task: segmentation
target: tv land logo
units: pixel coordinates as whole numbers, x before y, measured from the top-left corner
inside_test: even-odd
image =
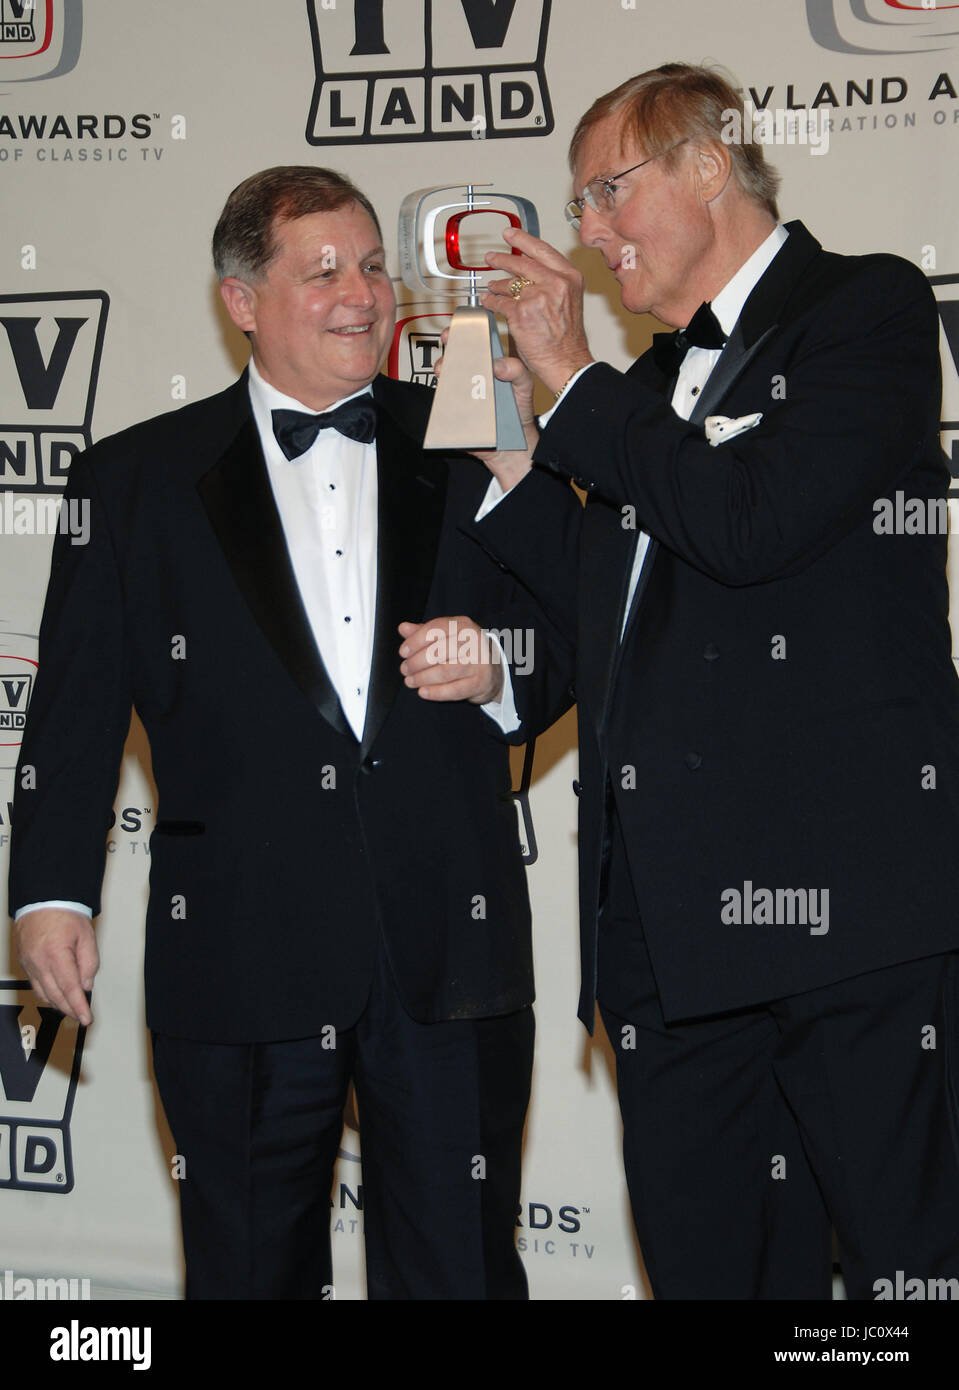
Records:
[[[38,663],[30,658],[0,652],[0,748],[14,748],[20,745]]]
[[[30,82],[58,77],[72,70],[77,65],[82,35],[82,0],[0,0],[0,90],[8,83]]]
[[[72,1190],[74,1179],[69,1126],[80,1070],[85,1029],[64,1025],[63,1016],[54,1008],[38,1007],[27,980],[0,980],[0,1188],[62,1193]]]
[[[441,333],[450,325],[451,312],[420,312],[410,314],[397,320],[387,361],[387,373],[390,378],[414,382],[434,388],[438,380],[433,365],[442,353]]]
[[[317,72],[305,139],[313,145],[454,140],[550,134],[554,125],[545,70],[545,48],[552,0],[420,0],[306,0]]]
[[[943,446],[949,459],[952,481],[948,494],[959,498],[959,274],[944,274],[928,278],[936,294],[941,324],[943,383],[941,434]]]
[[[77,291],[58,293],[0,295],[0,489],[16,489],[37,493],[62,492],[73,455],[92,444],[92,416],[109,300],[104,291]]]
[[[953,47],[959,35],[959,4],[933,0],[842,0],[806,0],[807,19],[813,39],[822,47],[835,52],[875,55],[930,52]]]

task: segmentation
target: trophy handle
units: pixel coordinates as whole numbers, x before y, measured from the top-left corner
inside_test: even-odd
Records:
[[[526,449],[526,439],[511,383],[501,381],[493,374],[493,360],[504,355],[494,315],[491,310],[469,306],[457,308],[452,317],[441,374],[435,392],[423,447],[432,450],[494,449],[521,450]],[[477,394],[477,383],[482,383],[483,389]]]
[[[429,295],[436,293],[423,279],[419,269],[417,250],[417,236],[422,205],[430,194],[438,191],[433,188],[424,188],[412,192],[405,197],[401,205],[398,220],[398,248],[401,277],[409,289],[416,291],[422,291]]]

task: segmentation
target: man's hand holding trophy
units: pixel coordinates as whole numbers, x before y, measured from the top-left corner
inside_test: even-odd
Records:
[[[399,217],[399,250],[402,279],[409,289],[434,296],[441,292],[466,298],[467,303],[456,308],[444,337],[445,351],[423,447],[430,449],[461,449],[479,453],[507,490],[529,468],[529,453],[538,437],[532,410],[532,378],[517,358],[505,357],[494,313],[480,304],[489,276],[496,274],[485,261],[485,251],[496,245],[493,218],[505,219],[506,224],[538,236],[538,216],[532,203],[518,195],[475,192],[486,185],[469,184],[418,189],[404,198]],[[447,201],[442,195],[461,193],[459,200]]]

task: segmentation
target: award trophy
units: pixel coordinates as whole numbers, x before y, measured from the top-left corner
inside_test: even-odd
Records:
[[[399,216],[399,250],[402,279],[409,289],[432,296],[443,291],[467,295],[468,303],[454,310],[424,443],[425,449],[525,449],[526,442],[512,386],[494,377],[493,362],[503,351],[493,312],[479,306],[479,297],[486,285],[477,278],[500,274],[486,265],[463,262],[466,252],[461,244],[466,219],[481,214],[505,217],[511,225],[539,235],[538,217],[534,205],[520,196],[495,193],[478,198],[473,190],[490,186],[472,184],[425,188],[412,192],[403,200]],[[437,201],[437,195],[462,191],[464,197],[454,202]],[[437,242],[442,240],[444,269],[437,259]]]

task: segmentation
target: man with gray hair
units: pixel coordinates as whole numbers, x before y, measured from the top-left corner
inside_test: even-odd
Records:
[[[556,394],[533,457],[490,460],[506,497],[476,528],[485,543],[577,636],[583,1020],[591,1029],[597,997],[616,1056],[626,1171],[637,1230],[656,1297],[830,1298],[830,1222],[836,1227],[848,1297],[871,1300],[895,1279],[959,1274],[958,962],[959,690],[950,652],[945,534],[879,524],[898,493],[923,505],[945,497],[949,475],[939,444],[939,329],[934,299],[919,269],[892,255],[829,255],[800,222],[779,223],[775,175],[758,146],[725,141],[743,102],[718,72],[677,63],[644,73],[599,98],[579,122],[570,148],[575,192],[566,214],[615,275],[625,307],[671,326],[625,374],[593,358],[582,323],[583,277],[555,248],[516,229],[504,233],[513,253],[489,257],[511,279],[492,282],[485,304],[505,314],[522,360]],[[577,481],[588,494],[581,514],[553,475]]]
[[[525,1298],[527,1285],[514,1240],[533,1043],[530,910],[511,793],[507,742],[525,742],[568,704],[569,659],[535,603],[464,534],[490,486],[481,463],[422,451],[430,390],[378,376],[393,335],[395,303],[378,221],[368,200],[343,176],[309,167],[278,167],[250,177],[230,194],[213,239],[224,304],[252,345],[250,367],[230,389],[104,440],[72,464],[66,498],[88,500],[93,518],[88,546],[58,540],[40,634],[40,667],[21,754],[9,888],[21,959],[40,1000],[88,1025],[105,835],[132,703],[150,739],[160,812],[152,837],[145,993],[158,1087],[185,1170],[180,1191],[189,1298],[330,1299],[330,1194],[348,1084],[355,1081],[363,1137],[362,1204],[370,1298]],[[485,634],[522,629],[523,669],[510,672]]]

